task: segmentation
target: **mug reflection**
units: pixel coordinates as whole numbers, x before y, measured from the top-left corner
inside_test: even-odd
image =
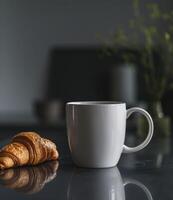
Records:
[[[51,161],[53,162],[48,162],[37,166],[27,167],[21,167],[12,169],[8,169],[0,172],[0,184],[7,188],[11,189],[27,194],[32,194],[37,193],[43,189],[45,185],[51,181],[56,177],[56,173],[59,165],[58,161]]]
[[[148,200],[153,200],[152,196],[148,188],[142,183],[134,179],[130,179],[126,178],[123,180],[119,171],[117,167],[113,167],[115,168],[91,170],[81,169],[74,169],[68,188],[67,195],[67,199],[70,200],[79,200],[83,199],[83,200],[87,199],[92,200],[126,200],[125,190],[125,186],[129,184],[135,185],[135,186],[139,187],[139,189],[143,191]]]

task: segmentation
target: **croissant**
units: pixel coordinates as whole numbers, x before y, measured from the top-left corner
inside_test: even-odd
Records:
[[[47,139],[43,138],[38,134],[34,132],[21,132],[13,137],[11,143],[3,147],[0,151],[0,169],[5,169],[13,167],[21,166],[26,165],[35,165],[50,160],[56,160],[59,156],[56,146],[53,142]]]
[[[19,168],[11,169],[4,170],[0,172],[0,184],[7,188],[17,190],[15,191],[21,192],[27,194],[33,194],[38,192],[42,190],[46,183],[47,183],[53,180],[56,176],[56,174],[59,164],[57,161],[53,161],[38,166],[28,167]]]

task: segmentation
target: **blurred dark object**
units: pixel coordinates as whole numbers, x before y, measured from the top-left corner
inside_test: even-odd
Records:
[[[112,99],[112,86],[111,79],[113,70],[122,62],[122,54],[127,51],[137,57],[137,52],[132,49],[121,49],[115,54],[111,56],[105,56],[102,52],[100,47],[78,47],[74,48],[55,48],[50,52],[50,56],[48,65],[47,78],[47,87],[45,93],[45,98],[50,100],[55,99],[60,99],[64,102],[70,101],[93,100],[119,100],[123,101],[125,99]]]
[[[62,101],[58,100],[53,100],[51,101],[39,101],[35,102],[34,107],[34,111],[39,120],[43,123],[45,123],[49,125],[56,125],[61,122],[64,118],[64,105]]]
[[[70,101],[93,100],[109,100],[109,75],[111,63],[115,63],[114,59],[105,57],[101,58],[99,56],[99,48],[92,48],[82,47],[80,48],[54,48],[50,53],[50,58],[48,68],[47,86],[45,95],[46,99],[60,99],[64,102]]]

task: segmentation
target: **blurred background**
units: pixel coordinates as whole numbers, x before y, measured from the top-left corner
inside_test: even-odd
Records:
[[[39,125],[58,126],[64,124],[65,115],[64,110],[64,106],[67,101],[94,100],[106,100],[123,101],[127,102],[127,107],[134,106],[141,106],[151,111],[156,122],[161,120],[162,130],[168,130],[164,134],[169,135],[170,129],[170,121],[173,116],[172,105],[173,99],[172,90],[166,84],[171,83],[171,58],[169,63],[164,61],[168,61],[167,55],[172,55],[172,37],[173,27],[172,22],[173,10],[173,2],[170,0],[143,0],[139,1],[103,0],[86,1],[82,0],[17,0],[13,1],[9,0],[0,0],[0,125],[3,126],[10,124],[15,125]],[[155,40],[159,34],[164,37],[159,40]],[[150,84],[147,88],[147,80]],[[140,127],[144,125],[139,122]],[[167,50],[171,50],[166,55]],[[156,78],[156,82],[152,82]]]

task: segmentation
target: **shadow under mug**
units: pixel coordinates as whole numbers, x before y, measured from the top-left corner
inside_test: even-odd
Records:
[[[134,179],[130,179],[126,178],[123,182],[123,180],[119,171],[117,167],[112,167],[114,168],[104,169],[95,169],[91,170],[81,169],[74,169],[68,188],[67,195],[67,199],[70,200],[82,200],[80,199],[87,200],[97,200],[95,199],[103,200],[107,199],[108,200],[124,200],[126,199],[125,192],[125,188],[128,184],[132,184],[135,185],[142,190],[145,194],[148,200],[153,200],[152,196],[148,188],[142,183]]]
[[[73,161],[77,165],[81,167],[98,168],[104,168],[116,166],[119,160],[122,153],[131,153],[136,152],[146,147],[150,141],[153,135],[153,130],[154,128],[152,119],[148,112],[141,108],[136,107],[128,109],[126,109],[126,104],[124,103],[108,101],[91,101],[87,102],[70,102],[66,104],[66,111],[67,129],[68,141]],[[145,116],[148,122],[149,126],[148,134],[145,140],[139,145],[135,147],[129,147],[125,145],[124,146],[126,127],[126,120],[133,112],[137,112]]]

